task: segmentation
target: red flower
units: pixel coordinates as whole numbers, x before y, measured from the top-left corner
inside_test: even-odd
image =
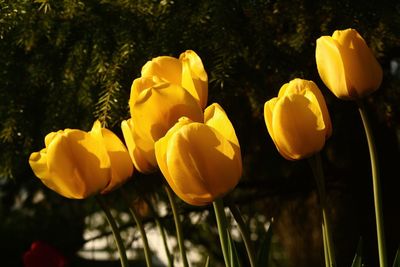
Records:
[[[30,250],[26,251],[23,256],[24,267],[65,267],[67,266],[65,257],[55,248],[46,243],[42,241],[36,241],[31,244]]]

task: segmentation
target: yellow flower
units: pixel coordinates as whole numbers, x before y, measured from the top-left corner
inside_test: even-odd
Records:
[[[273,98],[265,103],[264,108],[264,115],[265,121],[268,131],[278,150],[283,157],[290,160],[295,160],[308,157],[322,149],[327,138],[331,135],[332,129],[330,118],[326,104],[322,94],[314,82],[300,79],[295,79],[282,86],[277,97]]]
[[[190,204],[199,206],[211,203],[214,199],[222,196],[230,191],[237,185],[242,173],[242,165],[240,148],[239,143],[232,125],[224,111],[218,104],[213,104],[206,109],[204,115],[204,123],[195,122],[185,117],[181,118],[167,133],[164,137],[158,140],[155,144],[156,156],[160,169],[170,186],[181,199]]]
[[[133,171],[133,167],[126,149],[122,143],[115,134],[105,128],[101,128],[100,124],[97,120],[93,126],[92,130],[88,132],[76,129],[67,129],[56,132],[49,133],[45,138],[45,148],[30,155],[29,163],[36,176],[48,187],[59,194],[68,198],[81,199],[99,192],[106,193],[118,186],[131,176]]]
[[[157,169],[157,164],[154,152],[154,143],[160,138],[177,122],[180,117],[185,116],[193,120],[199,122],[203,121],[203,113],[201,108],[196,100],[189,92],[179,85],[175,84],[162,82],[158,83],[143,77],[136,79],[136,83],[144,84],[149,87],[141,89],[135,102],[130,102],[132,118],[127,121],[123,121],[121,125],[124,138],[134,165],[140,172],[147,173],[151,172]]]
[[[136,169],[143,173],[148,173],[157,170],[157,163],[154,152],[154,143],[160,138],[183,116],[187,117],[194,121],[202,122],[204,118],[202,110],[206,105],[208,94],[208,79],[201,60],[193,50],[188,50],[180,55],[180,59],[168,56],[162,56],[154,58],[143,66],[141,72],[141,77],[134,80],[131,89],[131,93],[129,101],[131,119],[122,122],[121,125],[125,141],[128,147],[129,153]]]
[[[143,77],[151,80],[155,83],[165,82],[179,85],[186,89],[198,102],[202,109],[206,107],[208,95],[208,77],[200,58],[193,50],[188,50],[180,54],[179,59],[168,56],[162,56],[154,58],[146,63],[142,68],[141,75]],[[138,82],[132,84],[131,95],[131,101],[135,101],[139,91],[143,88],[143,85]]]
[[[332,36],[323,36],[317,39],[316,52],[316,61],[319,74],[322,80],[325,84],[338,98],[345,99],[353,99],[361,98],[372,93],[379,88],[382,80],[382,68],[367,45],[364,40],[356,30],[352,29],[341,30],[343,31],[336,30]]]

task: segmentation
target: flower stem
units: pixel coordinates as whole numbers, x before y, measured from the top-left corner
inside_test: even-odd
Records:
[[[387,267],[387,260],[385,242],[384,226],[383,222],[382,201],[382,197],[380,184],[379,169],[377,156],[374,139],[368,118],[366,112],[364,104],[361,100],[357,101],[358,107],[359,112],[362,120],[368,144],[370,157],[373,185],[374,202],[377,232],[377,236],[379,257],[380,267]]]
[[[130,203],[129,199],[126,192],[124,188],[120,188],[120,191],[123,199],[128,207],[129,211],[137,226],[139,230],[142,240],[144,248],[144,253],[147,267],[152,267],[151,254],[152,256],[151,251],[149,247],[147,236],[142,222],[140,217]]]
[[[106,218],[111,228],[117,247],[120,256],[121,266],[123,267],[127,267],[129,266],[128,261],[126,254],[125,246],[124,245],[117,225],[115,221],[107,204],[101,195],[96,195],[95,198],[99,205],[102,209],[106,216]]]
[[[226,267],[230,267],[229,252],[227,225],[227,221],[223,202],[221,198],[217,198],[213,203],[214,210],[216,218],[219,235],[221,244],[221,246]]]
[[[325,186],[325,180],[322,165],[321,158],[319,152],[309,159],[309,160],[317,186],[318,193],[319,197],[322,216],[322,229],[324,249],[325,256],[325,260],[328,260],[328,266],[332,267],[336,266],[335,256],[330,224],[327,213],[326,193]]]
[[[164,247],[168,262],[168,267],[173,267],[173,260],[171,254],[169,250],[168,244],[164,228],[161,223],[158,215],[153,206],[151,201],[149,199],[145,199],[145,200],[149,207],[159,232],[162,238]]]
[[[172,257],[169,250],[167,241],[165,232],[163,226],[162,226],[160,221],[158,217],[154,217],[155,222],[162,238],[164,247],[168,262],[168,267],[174,267]]]
[[[256,266],[254,254],[249,232],[248,233],[247,228],[239,209],[236,205],[232,204],[233,205],[229,205],[230,210],[234,218],[238,225],[239,229],[240,232],[243,239],[248,257],[250,264],[251,267],[255,267]]]
[[[141,233],[142,242],[143,242],[145,258],[147,267],[152,267],[151,255],[151,251],[149,247],[147,236],[142,222],[140,217],[137,213],[133,207],[129,207],[129,210],[137,225],[139,229],[140,235]]]
[[[325,261],[325,265],[326,267],[330,267],[330,260],[329,253],[327,247],[328,249],[328,246],[326,238],[326,231],[324,225],[325,224],[321,224],[322,228],[321,226],[323,240],[324,254]]]
[[[174,219],[176,230],[178,244],[184,267],[189,267],[188,263],[185,250],[183,237],[181,224],[174,197],[172,190],[166,185],[165,187],[171,207]]]

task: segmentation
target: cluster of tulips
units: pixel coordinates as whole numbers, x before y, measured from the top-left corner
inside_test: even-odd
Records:
[[[233,126],[223,108],[217,102],[207,106],[208,88],[208,77],[200,57],[193,51],[187,50],[177,58],[166,56],[155,57],[141,68],[141,76],[133,81],[129,102],[131,118],[121,123],[124,142],[119,139],[116,134],[103,127],[99,121],[94,122],[93,128],[88,132],[76,129],[67,129],[49,133],[45,138],[45,148],[30,155],[29,163],[36,176],[48,187],[66,198],[82,199],[89,196],[105,194],[119,187],[137,171],[147,174],[160,170],[169,186],[178,197],[189,204],[198,206],[214,204],[222,250],[226,266],[235,266],[235,259],[232,255],[229,233],[224,216],[222,197],[235,188],[242,174],[242,162],[240,146]],[[264,108],[264,117],[267,129],[279,153],[288,160],[309,159],[316,178],[322,215],[322,232],[326,266],[335,266],[334,248],[330,231],[328,213],[326,209],[323,174],[318,153],[332,133],[332,126],[328,110],[322,93],[313,81],[296,78],[282,86],[277,96],[266,102]],[[382,80],[382,69],[362,37],[353,28],[336,32],[331,36],[322,36],[317,40],[316,57],[318,72],[325,85],[340,99],[356,100],[367,130],[368,125],[361,99],[378,89]],[[377,193],[376,210],[380,267],[387,267],[379,192],[379,178],[377,173],[373,173],[374,189]],[[367,133],[370,146],[372,167],[376,166],[372,135]],[[257,265],[252,252],[248,250],[249,263],[253,267]],[[183,247],[181,248],[183,265],[188,266]],[[121,255],[121,265],[127,266],[126,256]],[[180,226],[176,215],[177,234]],[[146,263],[151,267],[151,259]]]

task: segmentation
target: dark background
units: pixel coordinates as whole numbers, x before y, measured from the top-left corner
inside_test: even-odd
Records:
[[[42,148],[44,136],[49,132],[67,128],[90,129],[95,118],[106,122],[108,127],[121,136],[120,122],[129,117],[128,101],[131,83],[147,60],[160,55],[178,56],[187,49],[195,50],[202,59],[209,77],[209,104],[218,101],[226,111],[236,130],[242,149],[244,172],[238,187],[225,198],[227,202],[236,202],[246,219],[252,218],[254,222],[273,219],[273,244],[270,261],[272,266],[324,266],[318,205],[313,178],[307,160],[291,162],[280,157],[266,130],[263,115],[263,103],[276,95],[281,85],[297,77],[315,81],[325,96],[333,125],[333,134],[322,151],[338,266],[350,266],[360,237],[362,241],[365,266],[378,266],[378,261],[369,156],[364,132],[355,102],[338,100],[323,84],[318,75],[315,62],[315,42],[321,35],[330,35],[337,29],[354,28],[363,36],[382,66],[384,74],[380,89],[364,100],[373,127],[380,164],[388,258],[391,264],[400,241],[399,187],[400,141],[399,108],[400,96],[400,63],[400,3],[396,1],[293,1],[229,0],[210,1],[96,0],[34,1],[20,0],[14,1],[0,0],[0,251],[2,266],[21,266],[21,256],[35,239],[45,240],[62,251],[69,259],[72,266],[100,266],[101,262],[84,261],[75,254],[85,242],[82,235],[86,216],[99,209],[92,198],[80,201],[66,199],[47,189],[33,174],[28,163],[29,154]],[[195,223],[189,221],[191,212],[211,211],[211,207],[195,208],[179,202],[184,218],[184,230],[186,238],[202,248],[215,264],[222,261],[217,234],[205,226],[216,225],[212,214]],[[134,200],[157,193],[162,201],[166,196],[161,189],[162,179],[159,175],[145,176],[135,172],[133,179],[124,186]],[[114,207],[123,210],[118,190],[106,197]],[[170,234],[174,233],[172,218],[167,214],[163,221]],[[265,231],[256,223],[256,246]],[[243,251],[243,245],[238,243],[239,251]],[[248,264],[242,256],[243,266]]]

